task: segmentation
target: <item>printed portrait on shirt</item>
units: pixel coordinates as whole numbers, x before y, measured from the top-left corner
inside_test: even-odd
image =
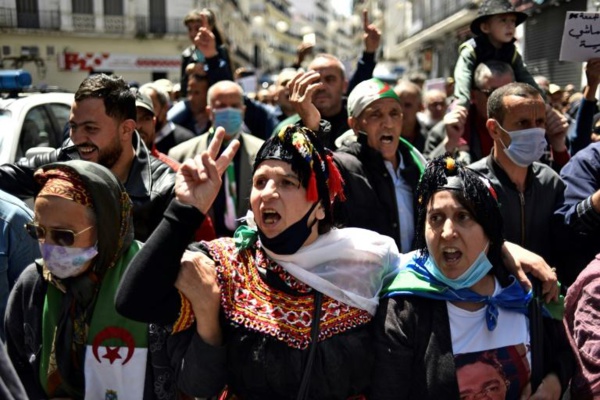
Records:
[[[520,344],[489,350],[455,355],[455,364],[461,400],[473,400],[483,398],[495,400],[514,399],[519,398],[523,390],[530,380],[530,364],[527,358],[527,350],[525,344]]]

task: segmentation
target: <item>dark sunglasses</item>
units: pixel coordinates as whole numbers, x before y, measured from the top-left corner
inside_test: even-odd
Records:
[[[600,134],[600,124],[599,126],[595,126],[592,131],[595,134]]]
[[[46,228],[32,222],[25,224],[25,228],[29,235],[33,238],[37,240],[46,240],[47,234],[48,232],[53,242],[59,245],[64,246],[72,246],[77,236],[89,230],[95,226],[90,226],[78,232],[74,232],[73,230],[62,229]]]

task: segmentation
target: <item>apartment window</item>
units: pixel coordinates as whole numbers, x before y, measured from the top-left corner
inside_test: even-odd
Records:
[[[110,33],[120,33],[124,32],[124,11],[123,0],[104,0],[104,28],[105,32]]]
[[[72,12],[75,14],[93,14],[93,0],[72,0]]]
[[[105,15],[114,16],[123,16],[124,12],[123,1],[121,0],[104,0],[104,13]]]
[[[150,2],[150,10],[149,14],[150,18],[150,32],[157,34],[162,34],[166,33],[166,7],[165,0],[155,0]]]
[[[38,0],[20,0],[16,2],[17,10],[17,26],[20,28],[39,29],[40,25],[39,16]]]
[[[95,24],[93,8],[93,0],[72,0],[73,22],[73,26],[75,31],[87,32],[92,32],[95,28]]]

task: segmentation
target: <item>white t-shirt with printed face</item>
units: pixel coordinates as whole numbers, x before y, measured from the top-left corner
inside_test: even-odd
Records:
[[[461,394],[461,399],[477,398],[483,394],[492,399],[519,396],[522,389],[529,380],[531,368],[530,339],[528,318],[523,314],[499,308],[497,327],[493,330],[488,329],[485,316],[486,311],[485,307],[475,311],[467,311],[447,301],[453,352],[457,371],[457,377]],[[496,279],[494,296],[501,290],[500,285]]]

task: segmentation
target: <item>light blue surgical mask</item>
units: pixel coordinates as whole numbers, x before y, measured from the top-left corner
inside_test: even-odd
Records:
[[[424,266],[437,280],[455,290],[470,288],[486,276],[492,268],[492,264],[487,257],[486,253],[489,243],[489,241],[483,250],[469,268],[458,277],[453,279],[446,277],[442,272],[431,255],[428,258]]]
[[[215,109],[213,110],[214,118],[214,127],[223,127],[228,135],[235,134],[239,132],[241,128],[243,121],[242,109],[230,107],[225,107],[227,108]]]
[[[498,124],[498,126],[501,130],[510,135],[511,139],[511,142],[507,148],[502,141],[504,152],[512,162],[521,167],[525,168],[532,164],[534,161],[538,161],[544,153],[547,143],[545,137],[545,129],[537,127],[523,130],[507,131]]]
[[[203,53],[200,50],[196,49],[195,48],[192,57],[193,61],[196,63],[205,63],[205,57]]]
[[[94,258],[98,253],[97,248],[97,244],[93,246],[83,248],[54,245],[43,242],[39,244],[44,263],[47,269],[55,276],[62,279],[79,275],[83,270],[86,263]]]

